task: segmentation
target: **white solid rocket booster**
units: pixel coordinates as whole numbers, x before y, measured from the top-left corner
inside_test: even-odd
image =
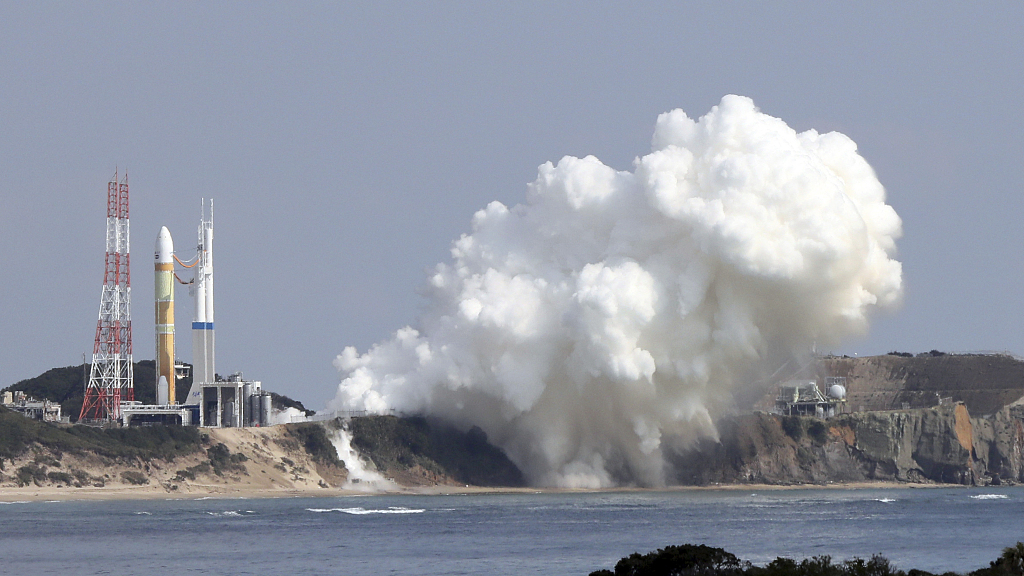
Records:
[[[156,401],[158,405],[175,404],[175,377],[174,312],[174,277],[172,256],[173,246],[171,235],[166,227],[161,227],[155,245],[155,282],[156,368]]]

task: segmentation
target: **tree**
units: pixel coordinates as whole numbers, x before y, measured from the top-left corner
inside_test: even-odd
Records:
[[[1024,575],[1024,542],[1018,542],[1016,545],[1005,548],[1001,554],[999,564],[1003,566],[1004,571],[1015,576],[1019,576]]]

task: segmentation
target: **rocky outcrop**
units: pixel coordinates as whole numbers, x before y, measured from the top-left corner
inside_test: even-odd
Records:
[[[988,417],[972,418],[963,403],[934,408],[845,414],[826,420],[807,417],[786,417],[762,413],[741,416],[721,426],[719,443],[706,442],[675,458],[676,480],[683,484],[752,482],[778,484],[870,481],[874,480],[971,484],[1024,482],[1022,450],[1024,446],[1024,407],[1008,407]]]
[[[972,419],[973,433],[973,455],[977,468],[985,472],[989,477],[991,482],[997,484],[1003,481],[1024,482],[1024,405],[1011,405],[988,417]]]
[[[963,403],[976,416],[993,414],[1024,396],[1024,362],[1007,354],[948,354],[937,353],[912,356],[889,355],[857,358],[843,357],[824,357],[817,364],[817,377],[822,383],[827,376],[845,377],[848,391],[848,406],[857,411],[895,410],[906,406],[910,408],[926,408],[936,406],[940,398]],[[773,390],[768,395],[774,395],[778,390]]]

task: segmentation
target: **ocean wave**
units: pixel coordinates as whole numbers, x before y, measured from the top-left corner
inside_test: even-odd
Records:
[[[255,512],[250,510],[240,511],[229,510],[220,512],[214,511],[206,511],[205,514],[213,516],[238,517],[242,516],[244,514],[255,514]]]
[[[382,514],[412,514],[425,512],[425,509],[414,509],[402,507],[389,507],[385,509],[367,509],[360,507],[352,508],[307,508],[306,510],[314,513],[333,512],[338,512],[355,515]]]
[[[135,515],[152,515],[152,513],[147,511],[139,511],[135,512]]]
[[[884,498],[877,498],[873,500],[875,501],[885,503],[889,503],[894,502],[897,500],[892,498],[882,497]]]
[[[972,499],[985,500],[1008,499],[1008,496],[1003,494],[981,494],[977,495],[968,496]]]

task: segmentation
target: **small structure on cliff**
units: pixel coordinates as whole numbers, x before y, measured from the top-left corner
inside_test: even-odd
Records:
[[[816,380],[791,380],[780,386],[780,392],[775,404],[776,412],[788,416],[813,416],[821,418],[826,418],[834,416],[838,413],[842,413],[846,395],[845,378],[829,378],[825,381],[828,388],[827,392],[823,394],[819,388]]]

